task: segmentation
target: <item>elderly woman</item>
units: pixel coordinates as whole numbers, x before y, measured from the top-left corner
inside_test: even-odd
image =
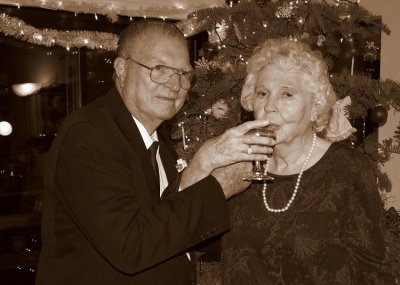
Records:
[[[284,39],[267,41],[255,51],[248,64],[248,73],[242,93],[241,101],[243,108],[254,112],[255,118],[268,120],[276,135],[274,150],[271,157],[265,164],[266,171],[274,178],[273,182],[252,183],[251,189],[230,199],[231,231],[223,237],[222,249],[223,284],[229,285],[258,284],[302,285],[323,284],[394,284],[394,280],[385,263],[385,250],[383,238],[383,209],[376,185],[376,176],[373,169],[359,152],[342,143],[332,142],[348,137],[353,130],[345,117],[337,110],[336,97],[328,78],[327,67],[320,55],[302,43]],[[252,152],[257,152],[257,146],[250,146]]]

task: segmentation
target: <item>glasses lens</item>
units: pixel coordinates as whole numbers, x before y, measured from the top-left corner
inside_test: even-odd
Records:
[[[152,68],[150,75],[151,79],[155,82],[160,84],[167,83],[168,81],[172,76],[175,72],[174,70],[166,66],[158,65],[156,65],[156,66]]]
[[[195,87],[197,82],[197,78],[194,73],[190,72],[183,72],[180,77],[180,83],[182,88],[186,90],[188,90],[191,88]]]
[[[166,66],[160,65],[156,65],[156,66],[152,68],[150,75],[151,80],[152,80],[157,83],[163,84],[168,82],[174,75],[179,75],[179,80],[181,88],[188,90],[196,85],[197,81],[197,79],[194,73],[190,72],[182,71]]]

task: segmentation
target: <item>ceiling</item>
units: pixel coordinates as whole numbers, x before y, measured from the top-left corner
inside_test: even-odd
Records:
[[[177,20],[186,18],[189,13],[200,9],[225,5],[225,0],[144,0],[140,1],[136,0],[78,0],[74,1],[58,0],[59,1],[51,0],[0,0],[0,5],[6,5],[22,7],[36,7],[54,10],[61,10],[80,13],[86,13],[109,14],[127,16],[134,16],[163,17]]]

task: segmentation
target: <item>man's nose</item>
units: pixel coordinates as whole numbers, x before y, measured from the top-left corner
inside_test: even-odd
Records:
[[[173,91],[175,92],[179,92],[181,88],[180,83],[180,75],[178,74],[172,74],[169,79],[165,85]]]

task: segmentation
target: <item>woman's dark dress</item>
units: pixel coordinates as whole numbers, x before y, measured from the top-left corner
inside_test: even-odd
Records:
[[[383,207],[376,185],[376,176],[372,167],[369,167],[365,158],[361,153],[343,144],[336,143],[331,145],[321,160],[304,172],[296,198],[288,210],[283,213],[271,213],[266,210],[262,201],[262,184],[254,185],[248,190],[230,200],[231,222],[231,231],[223,237],[222,265],[223,269],[222,277],[224,285],[250,285],[255,284],[270,285],[357,284],[361,285],[376,284],[395,284],[388,268],[384,265],[385,253],[383,238]],[[284,176],[274,175],[275,181],[267,186],[267,200],[271,208],[281,208],[286,205],[293,192],[298,174]]]

